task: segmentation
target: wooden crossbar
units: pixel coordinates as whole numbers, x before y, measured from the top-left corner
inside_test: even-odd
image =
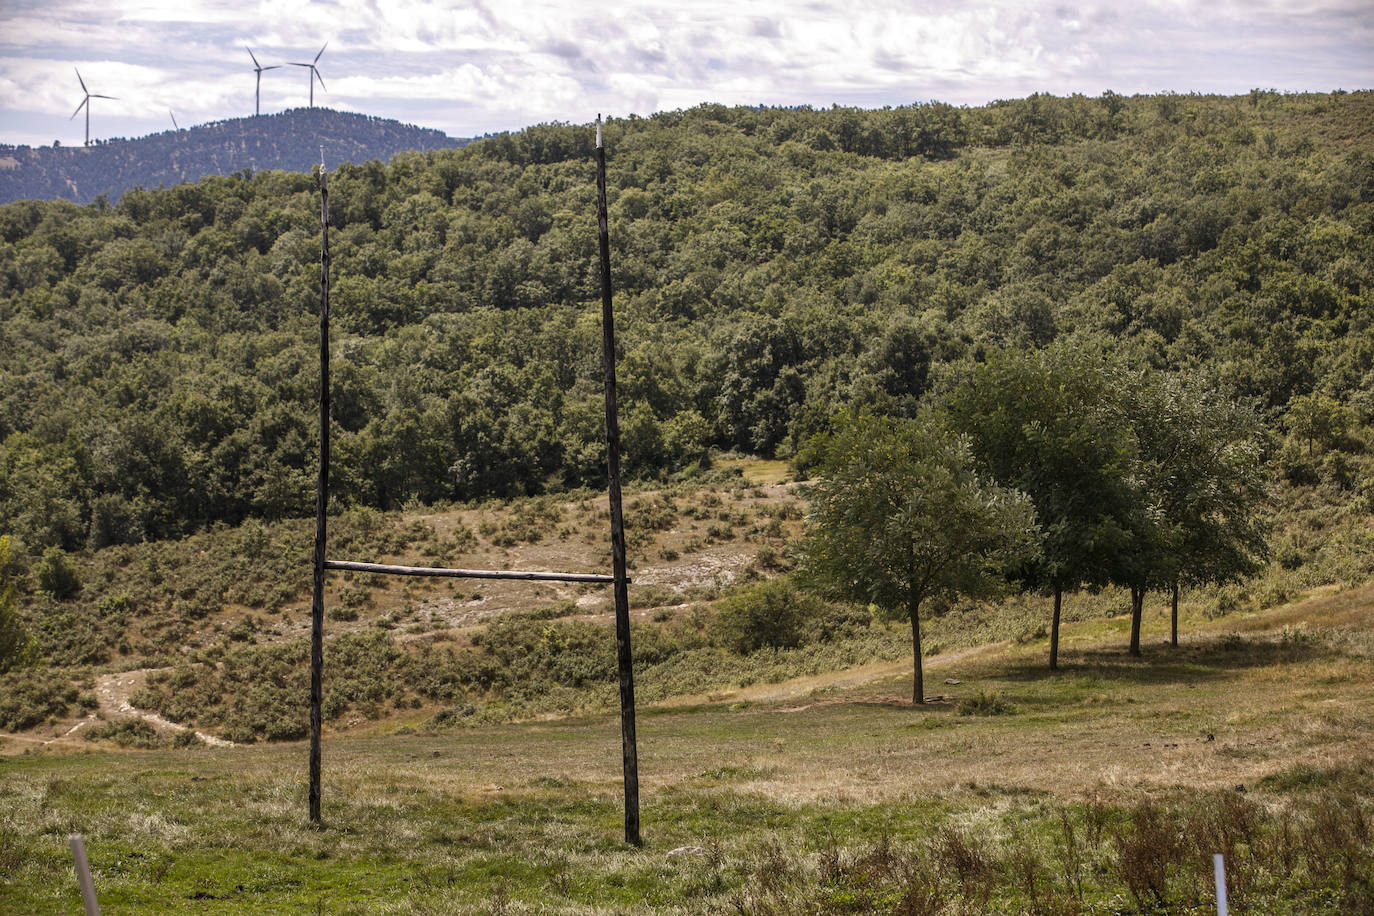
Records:
[[[399,575],[459,578],[580,582],[613,584],[616,579],[610,575],[547,572],[537,571],[507,571],[420,567],[333,560],[325,560],[324,567],[328,569]]]

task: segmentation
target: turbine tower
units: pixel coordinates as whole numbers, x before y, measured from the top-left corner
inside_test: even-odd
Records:
[[[308,68],[311,72],[310,79],[310,107],[313,107],[313,88],[315,80],[319,80],[322,90],[326,89],[324,82],[318,71],[317,64],[327,45],[327,41],[317,54],[311,63],[289,62],[292,65],[304,67]]]
[[[74,119],[81,111],[83,107],[86,109],[85,126],[85,139],[84,146],[89,146],[90,130],[89,120],[90,110],[89,102],[91,98],[101,98],[117,100],[117,97],[112,97],[105,95],[90,93],[85,83],[78,70],[76,72],[78,80],[85,95],[83,102],[79,104],[69,120]]]
[[[267,70],[282,68],[280,64],[266,67],[262,67],[251,50],[251,48],[245,47],[254,63],[257,83],[255,94],[255,116],[260,115],[260,95],[261,73]]]

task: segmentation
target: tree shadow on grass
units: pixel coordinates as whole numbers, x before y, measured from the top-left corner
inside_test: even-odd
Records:
[[[955,705],[955,697],[947,694],[933,693],[927,693],[924,704],[914,704],[909,697],[905,698],[879,699],[865,699],[848,701],[847,705],[853,707],[898,710],[909,712],[916,711],[937,712]]]
[[[1294,639],[1250,638],[1228,633],[1221,637],[1189,642],[1177,647],[1155,644],[1145,646],[1141,657],[1132,657],[1125,648],[1061,651],[1059,671],[1050,672],[1047,661],[1026,661],[999,668],[992,676],[1005,680],[1026,682],[1043,681],[1053,677],[1080,676],[1126,684],[1170,684],[1193,683],[1227,678],[1240,671],[1291,664],[1303,664],[1336,657],[1342,652],[1318,639],[1302,636]]]

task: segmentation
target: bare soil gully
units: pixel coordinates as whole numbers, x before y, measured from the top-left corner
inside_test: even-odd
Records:
[[[29,734],[0,733],[5,745],[16,743],[9,750],[21,752],[24,747],[39,747],[71,745],[81,737],[84,730],[102,721],[111,721],[126,718],[140,718],[161,733],[182,732],[187,728],[156,713],[136,708],[130,701],[131,695],[143,686],[149,673],[158,669],[143,668],[119,673],[100,675],[96,677],[94,692],[99,704],[97,712],[91,713],[72,724],[60,723],[53,734],[42,736],[39,729]],[[218,747],[236,747],[234,742],[197,730],[195,735],[208,745]],[[4,745],[0,745],[0,753],[4,753]]]

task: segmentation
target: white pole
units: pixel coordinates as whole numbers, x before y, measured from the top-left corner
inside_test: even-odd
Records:
[[[1224,856],[1219,853],[1213,855],[1217,900],[1217,908],[1218,916],[1228,916],[1228,907],[1225,876]]]
[[[82,895],[84,908],[87,916],[99,916],[99,909],[90,872],[82,836],[78,834],[69,835],[69,842],[74,859],[76,871]]]

